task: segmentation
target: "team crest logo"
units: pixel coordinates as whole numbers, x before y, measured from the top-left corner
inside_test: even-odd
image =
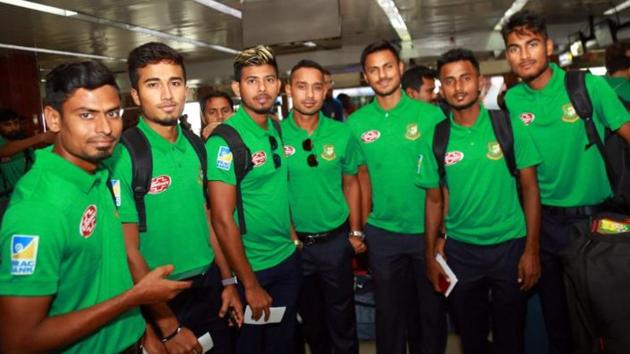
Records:
[[[488,152],[486,153],[486,157],[492,160],[498,160],[502,158],[503,154],[500,146],[496,141],[492,141],[488,143]]]
[[[260,151],[253,154],[252,155],[251,160],[254,168],[260,167],[260,166],[264,165],[267,159],[267,155],[264,151]]]
[[[116,208],[121,206],[121,187],[120,180],[113,179],[112,178],[111,183],[112,192],[114,196]]]
[[[229,171],[230,168],[233,160],[233,156],[229,147],[225,146],[220,146],[218,151],[217,158],[216,166],[217,168],[222,170]]]
[[[30,275],[34,273],[36,265],[38,248],[39,236],[23,235],[13,235],[11,239],[11,275]]]
[[[328,161],[334,160],[336,157],[335,148],[334,150],[334,145],[326,144],[324,145],[323,146],[323,151],[320,155],[322,158]]]
[[[150,189],[148,193],[149,194],[157,194],[161,193],[165,191],[169,188],[171,183],[171,179],[170,176],[166,175],[161,175],[157,177],[156,177],[151,180]]]
[[[528,126],[535,120],[535,116],[534,114],[529,112],[524,112],[526,113],[522,113],[519,117],[522,122],[527,126]]]
[[[87,207],[82,216],[80,224],[80,232],[81,236],[87,239],[92,235],[96,225],[97,219],[97,210],[96,206],[92,204]]]
[[[284,145],[283,149],[284,151],[285,157],[289,157],[295,154],[296,150],[295,147],[294,147],[290,145]]]
[[[579,117],[576,112],[574,107],[569,103],[568,103],[562,106],[562,108],[563,114],[562,119],[564,122],[573,123],[579,119]]]
[[[447,152],[444,159],[445,166],[450,166],[455,164],[463,160],[464,156],[463,152],[459,151],[455,151],[451,152]]]
[[[406,129],[405,138],[413,141],[419,138],[420,137],[420,133],[418,129],[418,127],[416,123],[412,123],[412,124],[407,125]]]
[[[371,143],[379,139],[381,135],[381,133],[377,130],[371,130],[369,131],[365,132],[361,135],[361,139],[365,144]]]

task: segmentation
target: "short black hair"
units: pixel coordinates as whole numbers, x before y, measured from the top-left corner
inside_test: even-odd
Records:
[[[385,40],[379,40],[368,45],[364,48],[361,54],[360,62],[362,70],[365,71],[365,63],[368,56],[373,53],[385,50],[392,52],[398,61],[400,61],[400,57],[398,49],[390,42]]]
[[[243,68],[251,66],[271,65],[275,70],[277,77],[278,75],[278,66],[273,51],[270,47],[263,45],[257,45],[257,46],[245,49],[238,53],[233,62],[234,76],[234,80],[238,82],[241,78]]]
[[[202,113],[204,113],[206,108],[206,103],[213,98],[223,98],[227,100],[232,110],[234,109],[234,104],[232,98],[226,93],[222,91],[213,91],[208,94],[204,96],[203,97],[199,102],[201,109]]]
[[[297,64],[292,67],[290,75],[289,82],[291,82],[295,72],[300,69],[303,68],[308,68],[315,69],[319,71],[325,76],[326,72],[324,68],[318,63],[314,61],[306,59],[302,59],[304,60],[300,60]],[[329,71],[328,74],[330,75]]]
[[[46,75],[46,82],[45,86],[46,96],[44,103],[45,106],[50,106],[61,113],[63,104],[77,89],[83,88],[89,90],[93,90],[106,85],[113,86],[118,92],[119,88],[111,71],[102,64],[91,60],[71,63],[66,63],[59,65]]]
[[[419,90],[423,84],[423,79],[435,79],[437,75],[436,71],[426,66],[422,65],[418,65],[406,70],[401,79],[401,83],[403,90],[410,88],[415,90]]]
[[[453,62],[462,61],[468,61],[472,64],[475,69],[477,73],[480,73],[480,65],[473,52],[467,49],[461,48],[456,48],[448,51],[444,53],[438,58],[437,63],[437,71],[439,75],[441,72],[441,68],[445,65]]]
[[[21,119],[20,115],[18,113],[11,109],[7,108],[0,108],[0,122],[5,122],[14,120]]]
[[[620,42],[609,45],[606,49],[605,56],[605,65],[607,70],[610,75],[618,71],[623,70],[630,68],[630,58],[627,54],[628,51],[630,51],[630,44],[625,42]]]
[[[157,42],[148,42],[134,49],[129,53],[127,61],[128,67],[128,72],[131,84],[134,89],[138,89],[139,74],[138,70],[152,64],[156,64],[162,62],[167,62],[178,65],[182,68],[184,79],[186,79],[186,70],[184,64],[183,56],[177,51],[165,44]]]
[[[540,34],[543,38],[547,39],[548,37],[546,22],[545,18],[539,14],[530,10],[520,10],[512,15],[506,22],[502,28],[501,33],[505,42],[510,34],[515,31],[520,33],[524,31],[528,31],[536,34]]]

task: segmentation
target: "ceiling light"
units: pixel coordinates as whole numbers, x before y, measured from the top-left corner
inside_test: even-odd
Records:
[[[41,48],[21,46],[9,44],[0,43],[0,48],[3,48],[16,50],[33,52],[40,53],[53,54],[67,56],[79,57],[83,58],[103,60],[112,61],[117,61],[126,62],[126,59],[122,58],[111,57],[105,56],[97,55],[75,52],[63,51]]]
[[[33,10],[47,13],[55,15],[68,17],[77,15],[77,12],[63,9],[51,6],[41,4],[29,1],[21,0],[0,0],[0,3],[16,6]]]
[[[317,44],[315,42],[311,41],[305,41],[307,42],[303,42],[303,44],[304,46],[312,48],[317,46]]]
[[[231,54],[235,54],[239,52],[234,49],[197,40],[160,31],[144,27],[90,15],[69,10],[43,5],[32,2],[21,0],[0,0],[0,3],[8,4],[33,10],[60,16],[67,17],[87,22],[115,27],[121,29],[141,33],[155,37],[176,42],[185,43],[200,47],[206,47],[214,50]]]
[[[504,25],[513,14],[519,11],[527,4],[528,0],[515,0],[508,10],[507,10],[503,16],[497,23],[494,28],[494,31],[501,31]]]
[[[218,1],[212,0],[193,0],[196,2],[211,8],[222,13],[241,19],[242,17],[242,13],[241,11],[226,5]]]
[[[608,16],[621,11],[629,7],[630,7],[630,0],[627,0],[607,10],[603,13],[604,15]]]
[[[378,4],[383,10],[388,18],[392,26],[397,33],[401,41],[406,42],[410,42],[412,39],[407,27],[396,5],[393,0],[376,0]]]

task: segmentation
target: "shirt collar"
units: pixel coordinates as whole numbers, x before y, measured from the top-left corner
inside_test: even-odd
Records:
[[[558,92],[562,92],[563,87],[564,83],[565,71],[558,66],[554,63],[549,63],[549,66],[552,71],[552,75],[548,83],[541,89],[537,90],[530,87],[526,84],[524,84],[525,89],[528,93],[533,94],[538,94],[555,96]]]
[[[176,127],[177,131],[177,137],[174,143],[169,141],[160,135],[149,126],[146,122],[145,117],[141,116],[138,123],[138,127],[145,135],[151,144],[151,148],[154,148],[162,152],[166,152],[174,147],[183,152],[185,152],[188,145],[185,138],[181,132],[181,128],[178,123]]]
[[[36,156],[34,168],[42,168],[49,174],[55,175],[68,182],[74,185],[80,190],[86,194],[90,192],[93,187],[103,181],[108,180],[109,172],[101,164],[92,174],[86,171],[57,154],[52,151],[52,147],[35,151]]]
[[[327,123],[327,119],[329,119],[320,111],[318,115],[318,123],[313,132],[310,136],[316,136],[323,128]],[[295,121],[293,111],[291,111],[286,119],[289,120],[289,126],[296,131],[300,131],[304,133],[304,135],[308,135],[306,131],[303,128],[299,127]]]
[[[475,122],[472,126],[463,126],[455,122],[453,112],[449,112],[449,118],[451,122],[452,126],[462,129],[476,129],[485,125],[490,119],[488,110],[484,106],[483,104],[480,104],[480,109],[479,113]]]
[[[258,139],[271,135],[270,129],[273,125],[269,123],[271,118],[267,117],[267,130],[260,127],[249,115],[241,106],[231,119],[235,122],[239,122],[243,127],[249,131]]]
[[[396,105],[396,106],[389,110],[385,110],[379,105],[378,101],[375,97],[372,103],[373,106],[376,111],[380,113],[394,113],[403,109],[407,106],[411,99],[410,99],[404,91],[405,90],[400,90],[401,94],[401,97],[399,101]]]

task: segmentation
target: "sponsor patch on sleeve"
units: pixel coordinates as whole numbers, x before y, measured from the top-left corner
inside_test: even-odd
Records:
[[[422,163],[424,158],[423,154],[421,154],[418,156],[417,167],[417,174],[420,174],[422,166]]]
[[[11,239],[11,260],[12,264],[11,271],[11,275],[32,275],[34,272],[36,267],[39,237],[34,235],[13,235]]]
[[[230,168],[233,160],[233,156],[229,147],[225,146],[220,146],[218,152],[216,166],[219,169],[226,170],[224,171],[229,171]]]
[[[111,182],[112,194],[113,192],[116,207],[120,207],[121,205],[121,187],[120,180],[114,179],[112,179]]]

